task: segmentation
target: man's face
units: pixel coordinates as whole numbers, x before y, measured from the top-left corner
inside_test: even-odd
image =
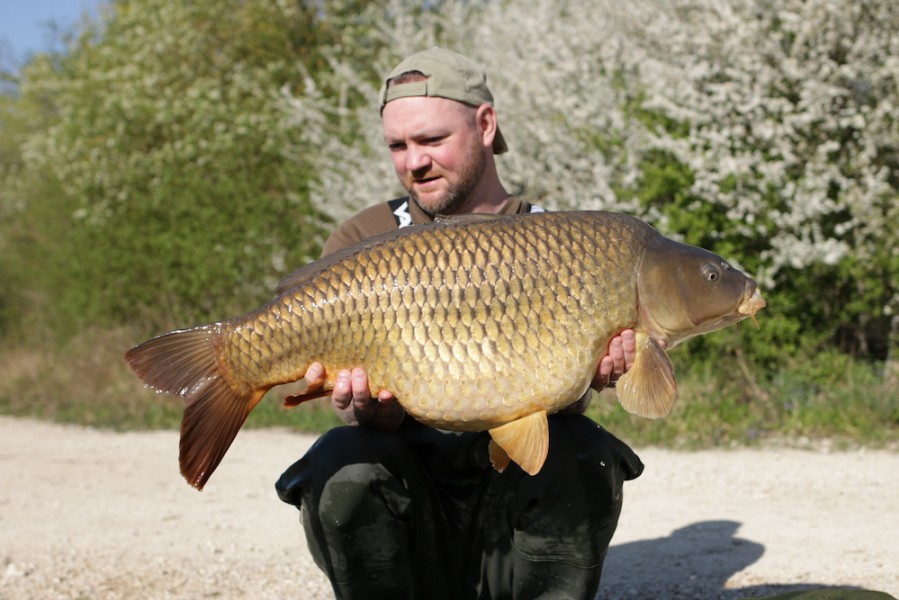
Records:
[[[382,114],[384,136],[399,180],[410,195],[424,211],[432,215],[453,213],[472,209],[473,197],[486,167],[485,152],[493,151],[483,144],[476,118],[476,109],[448,99],[431,97],[406,97],[387,102]]]

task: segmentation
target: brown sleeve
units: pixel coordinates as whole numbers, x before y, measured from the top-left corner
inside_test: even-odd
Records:
[[[367,208],[340,224],[329,237],[322,250],[323,257],[376,235],[388,232],[397,228],[396,221],[387,203],[383,203]]]

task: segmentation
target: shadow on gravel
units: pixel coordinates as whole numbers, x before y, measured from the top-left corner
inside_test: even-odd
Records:
[[[813,589],[825,591],[828,587],[811,584],[795,585],[775,583],[728,590],[723,589],[727,580],[759,559],[765,551],[764,545],[734,536],[741,523],[722,520],[699,522],[677,530],[665,538],[641,541],[611,546],[605,562],[600,590],[596,600],[638,599],[643,600],[738,600],[782,594],[789,594],[782,599],[805,600],[807,596],[801,591]],[[870,592],[860,594],[857,600],[887,600],[890,596]],[[813,596],[817,600],[828,598],[839,600],[843,597],[832,588],[833,596],[829,593]]]

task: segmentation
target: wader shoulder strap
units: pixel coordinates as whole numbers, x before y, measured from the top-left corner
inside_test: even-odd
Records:
[[[388,201],[387,203],[394,218],[398,228],[401,228],[409,226],[413,224],[408,197],[404,197]]]

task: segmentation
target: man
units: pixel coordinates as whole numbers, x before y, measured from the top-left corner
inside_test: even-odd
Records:
[[[333,405],[349,427],[335,428],[321,437],[304,457],[284,472],[276,487],[283,501],[299,506],[310,552],[331,581],[336,598],[554,598],[592,598],[598,589],[602,564],[621,509],[622,482],[640,475],[642,464],[630,448],[583,415],[590,394],[551,418],[549,454],[542,470],[532,478],[514,464],[500,474],[491,468],[487,448],[489,434],[443,432],[422,425],[407,415],[388,390],[372,398],[364,368],[339,373],[332,394]],[[410,196],[368,208],[341,225],[325,244],[324,255],[397,227],[429,223],[437,214],[486,213],[519,213],[541,210],[507,194],[498,176],[494,156],[507,150],[483,71],[463,56],[436,47],[408,57],[386,78],[380,98],[384,135],[397,175]],[[599,363],[592,387],[600,390],[624,372],[634,358],[634,332],[625,331],[611,342],[609,352]],[[321,364],[314,364],[306,372],[310,385],[319,385],[325,377]]]

